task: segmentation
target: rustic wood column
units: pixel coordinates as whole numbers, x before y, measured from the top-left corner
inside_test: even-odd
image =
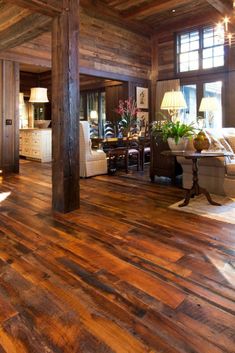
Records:
[[[12,172],[19,173],[19,64],[9,61],[4,60],[0,60],[0,169],[4,172],[2,173]]]
[[[73,210],[79,207],[79,104],[79,0],[63,0],[63,9],[62,13],[53,19],[52,38],[52,145],[53,155],[52,178],[52,205],[54,210],[65,213]]]

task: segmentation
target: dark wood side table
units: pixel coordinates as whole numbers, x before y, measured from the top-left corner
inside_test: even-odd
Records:
[[[163,150],[162,155],[167,156],[180,156],[192,160],[192,181],[193,181],[191,189],[186,190],[186,193],[184,202],[179,205],[179,207],[183,207],[189,204],[190,198],[196,196],[200,194],[204,194],[210,204],[217,206],[221,206],[222,205],[218,203],[214,201],[213,201],[208,191],[204,188],[200,187],[198,180],[198,159],[204,158],[219,157],[223,157],[231,155],[230,153],[216,152],[208,152],[203,153],[195,152],[185,152],[164,151]]]

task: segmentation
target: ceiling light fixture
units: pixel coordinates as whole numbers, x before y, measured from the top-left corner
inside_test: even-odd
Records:
[[[229,17],[225,16],[223,20],[216,25],[216,33],[221,39],[226,41],[226,38],[229,45],[230,46],[232,45],[234,40],[235,34],[230,32],[229,29],[229,25],[230,21]],[[235,4],[235,0],[234,3],[232,4]]]

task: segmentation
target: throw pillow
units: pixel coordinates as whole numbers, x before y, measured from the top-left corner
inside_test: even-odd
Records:
[[[229,144],[231,148],[233,153],[235,153],[235,135],[229,135],[225,136],[225,137],[228,144]]]
[[[210,146],[208,150],[211,151],[224,151],[226,150],[222,143],[217,139],[211,131],[206,130],[207,135],[209,136],[210,142]]]

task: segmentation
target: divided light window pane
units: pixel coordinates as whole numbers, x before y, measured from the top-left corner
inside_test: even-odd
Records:
[[[179,56],[179,62],[180,72],[184,72],[193,70],[197,70],[199,66],[197,62],[199,56],[198,52],[199,46],[199,31],[194,31],[187,33],[183,34],[178,37],[178,48],[177,48]]]
[[[215,97],[218,105],[218,107],[216,111],[210,112],[206,112],[204,113],[205,119],[205,127],[210,128],[218,128],[216,129],[222,128],[222,83],[221,81],[217,81],[215,82],[205,83],[204,86],[204,97]]]
[[[181,121],[188,124],[191,123],[195,123],[196,118],[197,114],[197,89],[196,84],[191,84],[189,85],[183,85],[181,88],[182,91],[187,105],[187,109],[181,111]]]
[[[212,27],[208,27],[200,31],[194,31],[178,35],[177,46],[179,69],[180,72],[184,72],[202,69],[207,69],[215,67],[224,66],[224,33],[223,29],[219,31]]]

